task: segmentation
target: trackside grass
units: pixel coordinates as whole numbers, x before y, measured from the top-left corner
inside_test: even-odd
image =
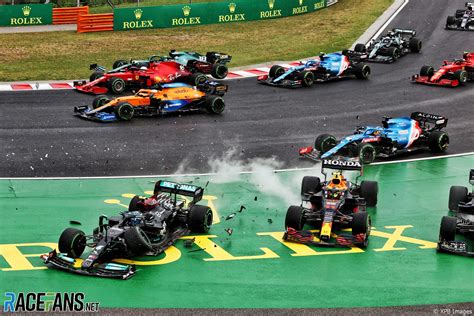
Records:
[[[110,68],[114,60],[131,58],[138,59],[159,54],[167,54],[169,49],[186,50],[193,50],[204,53],[211,50],[219,51],[231,54],[233,58],[230,67],[240,66],[274,60],[293,60],[316,55],[320,52],[330,52],[348,48],[381,13],[391,4],[394,0],[340,0],[339,3],[329,8],[305,15],[272,20],[177,28],[79,34],[75,32],[59,32],[8,34],[0,34],[0,81],[52,80],[88,78],[90,74],[89,65],[94,62]]]

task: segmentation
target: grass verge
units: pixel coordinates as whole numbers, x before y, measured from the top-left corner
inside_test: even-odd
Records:
[[[271,20],[166,29],[78,34],[74,32],[58,32],[7,34],[0,34],[0,64],[0,81],[53,80],[88,78],[90,74],[88,65],[94,62],[110,68],[114,60],[127,58],[142,59],[152,55],[167,54],[169,49],[186,50],[193,50],[204,53],[210,50],[225,52],[234,56],[230,66],[234,67],[274,60],[293,60],[316,55],[321,51],[330,52],[348,48],[375,20],[394,0],[341,0],[338,4],[326,9],[304,15]]]

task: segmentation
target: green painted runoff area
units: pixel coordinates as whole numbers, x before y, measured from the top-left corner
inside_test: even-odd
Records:
[[[155,258],[136,258],[139,270],[134,278],[126,281],[95,278],[69,274],[62,271],[44,268],[38,256],[54,247],[62,230],[73,220],[83,223],[79,227],[89,234],[96,225],[99,214],[114,215],[124,210],[132,194],[144,194],[152,189],[157,178],[56,180],[0,180],[0,292],[84,292],[86,302],[99,302],[101,307],[163,308],[170,307],[209,308],[274,308],[392,306],[426,304],[440,304],[472,301],[474,292],[474,261],[468,258],[436,253],[435,249],[441,217],[446,215],[450,185],[468,185],[468,172],[474,165],[474,155],[460,157],[372,166],[365,168],[364,178],[380,182],[379,204],[370,210],[373,229],[368,249],[325,249],[283,243],[280,238],[283,231],[285,212],[290,203],[298,203],[299,182],[304,175],[318,175],[320,170],[221,176],[193,176],[168,178],[172,180],[207,186],[203,203],[211,205],[218,220],[207,235],[197,237],[193,248],[185,248],[181,240],[165,254]],[[226,222],[225,217],[235,212],[236,216]],[[233,228],[233,235],[227,234],[225,228]],[[239,213],[242,204],[247,208]]]

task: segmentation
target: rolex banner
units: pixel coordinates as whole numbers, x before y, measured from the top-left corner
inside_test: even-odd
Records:
[[[26,4],[22,5],[4,5],[0,6],[0,26],[24,26],[37,25],[52,24],[52,4]]]
[[[227,2],[194,3],[179,5],[169,5],[149,7],[121,8],[114,9],[114,30],[124,30],[154,28],[165,28],[179,26],[186,26],[258,20],[285,17],[312,12],[324,8],[330,4],[334,4],[338,0],[236,0]]]

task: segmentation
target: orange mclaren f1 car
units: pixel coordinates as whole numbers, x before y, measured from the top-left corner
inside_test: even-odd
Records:
[[[141,89],[135,95],[120,97],[114,99],[110,99],[105,95],[100,95],[94,98],[91,109],[89,106],[76,106],[74,109],[76,116],[86,119],[102,122],[110,122],[120,120],[127,121],[131,120],[134,116],[156,116],[174,112],[181,112],[202,110],[206,110],[212,114],[221,114],[226,106],[222,97],[228,89],[228,86],[215,82],[207,82],[196,86],[192,86],[182,83],[163,84],[157,89]]]

